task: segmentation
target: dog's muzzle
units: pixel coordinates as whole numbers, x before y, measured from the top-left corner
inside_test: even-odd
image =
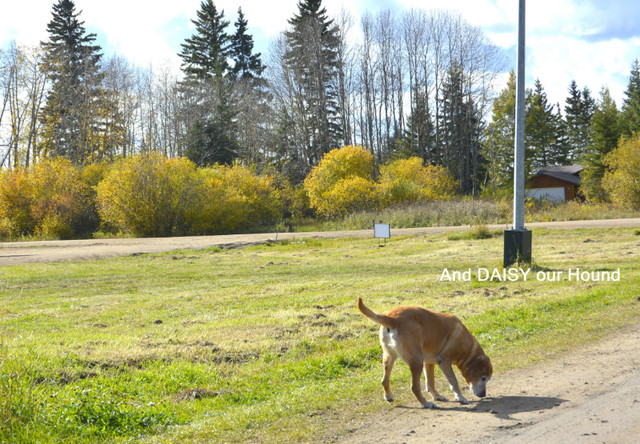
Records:
[[[475,384],[472,384],[471,387],[472,391],[476,397],[482,398],[486,397],[486,381],[479,381]]]

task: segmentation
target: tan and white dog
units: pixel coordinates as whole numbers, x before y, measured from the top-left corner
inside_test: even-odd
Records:
[[[412,376],[411,390],[424,408],[435,408],[435,404],[426,401],[422,394],[420,380],[423,369],[426,378],[427,390],[434,400],[446,400],[435,388],[434,373],[435,365],[438,365],[447,379],[457,401],[463,404],[469,403],[462,395],[452,365],[456,365],[475,396],[482,398],[486,396],[486,384],[492,376],[492,366],[490,360],[476,339],[456,316],[447,314],[435,313],[420,307],[397,307],[385,315],[378,315],[364,305],[362,299],[358,298],[357,307],[368,318],[381,325],[379,336],[383,351],[384,376],[382,382],[385,400],[392,402],[393,398],[390,388],[390,374],[398,355],[409,365]]]

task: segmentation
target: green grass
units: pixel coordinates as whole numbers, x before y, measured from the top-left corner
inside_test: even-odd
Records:
[[[327,441],[340,434],[362,413],[388,408],[380,393],[380,354],[376,326],[357,312],[354,300],[360,295],[372,309],[381,313],[399,305],[417,305],[458,315],[478,338],[494,363],[496,381],[506,369],[521,367],[602,336],[604,332],[638,320],[640,312],[637,289],[640,284],[638,236],[635,229],[596,229],[588,230],[533,230],[534,267],[526,282],[478,282],[477,267],[501,270],[502,244],[501,236],[424,236],[392,238],[383,249],[375,239],[304,239],[232,250],[185,251],[87,262],[40,264],[0,268],[0,442],[125,442],[129,441],[176,442],[192,441],[253,442]],[[540,282],[532,275],[578,268],[591,271],[620,269],[620,282]],[[407,366],[399,364],[392,377],[398,403],[417,405],[409,389]],[[443,269],[473,272],[471,282],[440,282]]]

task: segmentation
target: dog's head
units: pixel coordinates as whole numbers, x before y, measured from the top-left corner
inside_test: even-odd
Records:
[[[463,368],[461,368],[461,372],[465,380],[471,389],[475,396],[482,398],[486,396],[486,384],[491,378],[493,369],[489,357],[483,353],[473,359]]]

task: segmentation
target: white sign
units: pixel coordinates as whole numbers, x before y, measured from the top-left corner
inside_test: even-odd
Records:
[[[390,224],[380,223],[375,223],[373,224],[374,232],[374,238],[386,238],[384,239],[390,238]]]

